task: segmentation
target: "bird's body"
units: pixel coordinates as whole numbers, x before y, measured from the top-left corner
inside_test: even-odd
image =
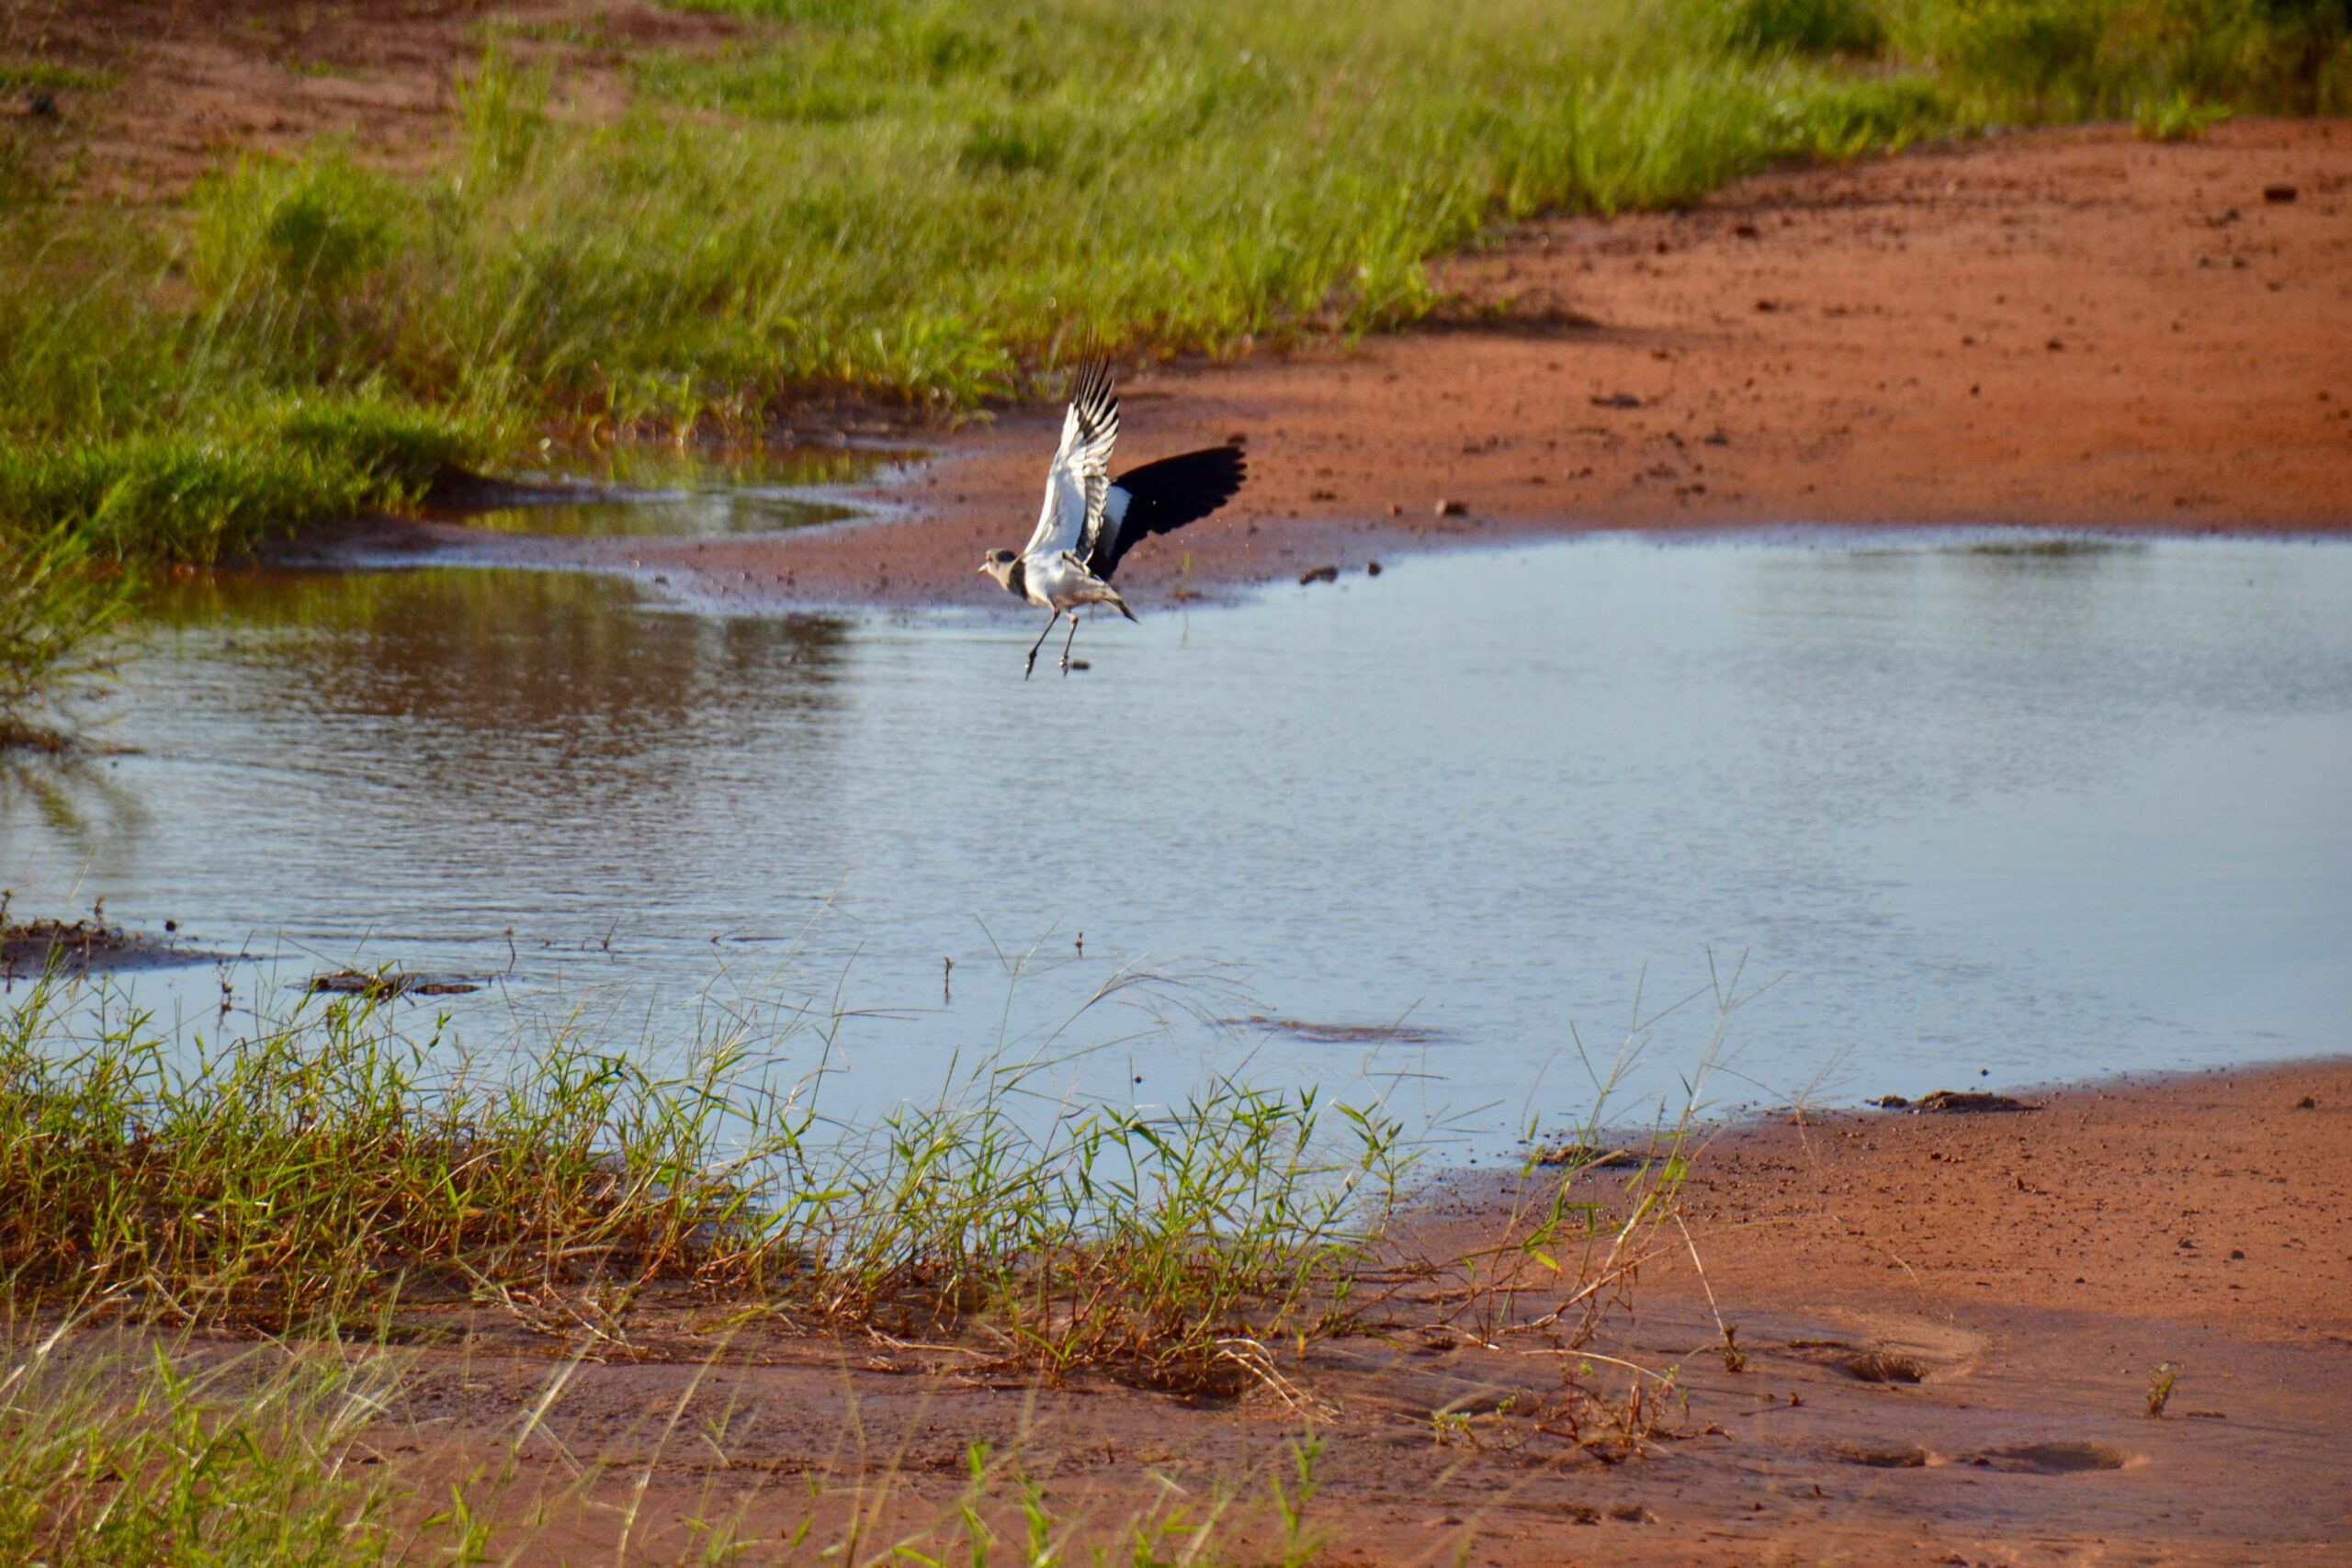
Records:
[[[1098,359],[1081,369],[1049,473],[1042,512],[1027,545],[1020,551],[994,550],[978,569],[1009,592],[1049,611],[1049,620],[1030,653],[1024,677],[1057,618],[1068,615],[1073,641],[1080,610],[1106,604],[1132,621],[1136,618],[1109,581],[1128,549],[1142,537],[1172,530],[1215,511],[1238,491],[1246,475],[1242,454],[1234,446],[1209,448],[1155,462],[1111,480],[1107,464],[1118,433],[1118,408],[1108,367]],[[1070,644],[1067,641],[1060,667],[1069,671]]]
[[[1093,604],[1109,604],[1134,620],[1133,613],[1109,583],[1095,576],[1077,556],[1066,550],[1040,558],[1023,558],[1014,563],[1021,569],[1022,583],[1019,591],[1031,604],[1063,613]]]

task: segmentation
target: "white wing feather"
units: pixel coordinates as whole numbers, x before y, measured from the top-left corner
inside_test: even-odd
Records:
[[[1050,467],[1040,519],[1023,552],[1024,558],[1068,551],[1080,553],[1101,524],[1109,489],[1108,466],[1118,430],[1118,410],[1109,368],[1099,358],[1084,366],[1066,416],[1060,443]]]

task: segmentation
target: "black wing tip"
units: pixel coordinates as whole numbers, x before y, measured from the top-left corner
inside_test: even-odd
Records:
[[[1069,401],[1085,410],[1102,409],[1115,410],[1116,385],[1106,355],[1097,351],[1080,361],[1069,390]]]
[[[1213,509],[1223,505],[1236,495],[1247,481],[1249,472],[1246,454],[1239,446],[1228,445],[1203,449],[1198,455],[1202,460],[1194,481]]]
[[[1114,482],[1127,488],[1131,495],[1156,508],[1164,506],[1201,514],[1222,505],[1241,489],[1248,477],[1247,453],[1238,445],[1227,444],[1195,450],[1158,460],[1114,479]]]

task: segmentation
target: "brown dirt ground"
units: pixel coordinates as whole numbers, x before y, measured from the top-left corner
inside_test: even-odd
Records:
[[[2336,1564],[2352,1526],[2341,1435],[2352,1425],[2352,1063],[2341,1061],[2064,1089],[2021,1114],[1777,1116],[1714,1133],[1694,1159],[1687,1244],[1668,1230],[1598,1339],[1566,1354],[1539,1333],[1493,1331],[1480,1312],[1408,1267],[1366,1299],[1384,1332],[1282,1358],[1290,1401],[1261,1391],[1235,1402],[1172,1398],[1092,1376],[1043,1390],[966,1359],[897,1343],[646,1326],[576,1367],[494,1515],[514,1521],[546,1505],[525,1561],[608,1560],[632,1506],[639,1560],[666,1561],[693,1539],[692,1519],[736,1519],[755,1562],[786,1559],[778,1541],[814,1514],[819,1543],[862,1501],[896,1532],[950,1518],[975,1438],[1040,1483],[1057,1516],[1109,1530],[1156,1499],[1190,1498],[1196,1511],[1233,1486],[1225,1541],[1270,1549],[1279,1533],[1266,1484],[1311,1431],[1323,1442],[1310,1524],[1334,1534],[1331,1561],[1497,1564]],[[565,1335],[478,1324],[463,1342],[419,1351],[373,1451],[439,1499],[449,1479],[497,1471],[509,1438],[570,1354]],[[1662,1429],[1633,1446],[1570,1438],[1561,1397],[1564,1367],[1613,1401],[1634,1377],[1609,1357],[1679,1376]],[[1411,1247],[1448,1258],[1498,1237],[1511,1205],[1495,1178],[1456,1174],[1432,1185],[1404,1227]],[[2169,1361],[2180,1375],[2162,1418],[2144,1414],[2149,1372]],[[1721,1354],[1718,1310],[1748,1359],[1735,1371]],[[1430,1412],[1451,1406],[1469,1418],[1442,1443]]]

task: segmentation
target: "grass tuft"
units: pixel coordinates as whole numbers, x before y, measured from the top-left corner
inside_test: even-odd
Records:
[[[119,78],[113,73],[76,68],[48,61],[0,62],[0,92],[48,93],[60,91],[96,92],[107,90],[118,85]]]
[[[483,426],[458,413],[371,394],[294,403],[277,423],[277,433],[289,448],[314,456],[329,469],[356,476],[360,492],[374,505],[395,504],[423,491],[441,470],[479,459],[487,448]]]
[[[349,1465],[356,1445],[390,1394],[390,1369],[355,1370],[322,1358],[263,1360],[260,1352],[200,1368],[183,1365],[160,1348],[76,1354],[69,1325],[28,1343],[11,1334],[0,1382],[0,1560],[64,1568],[150,1568],[153,1565],[233,1563],[259,1568],[357,1567],[387,1561],[389,1485]]]
[[[2231,111],[2224,106],[2199,103],[2184,89],[2144,98],[2132,114],[2136,131],[2142,140],[2158,142],[2174,142],[2198,140],[2213,125],[2228,118]]]
[[[1716,6],[1716,21],[1731,46],[1759,55],[1788,53],[1816,56],[1842,54],[1866,58],[1877,54],[1887,40],[1887,28],[1877,6],[1865,0],[1731,0]]]
[[[1045,1068],[992,1062],[932,1101],[900,1105],[862,1137],[827,1128],[807,1084],[776,1082],[771,1058],[737,1039],[714,1044],[670,1077],[561,1037],[494,1070],[458,1061],[437,1032],[405,1039],[371,999],[305,999],[283,1023],[177,1051],[136,1015],[69,1027],[70,988],[48,980],[14,1007],[0,1035],[0,1265],[16,1300],[30,1311],[96,1301],[137,1314],[279,1329],[329,1327],[423,1303],[492,1302],[537,1320],[568,1316],[616,1339],[642,1295],[732,1302],[796,1320],[919,1336],[982,1330],[1003,1359],[1056,1380],[1082,1366],[1123,1364],[1149,1382],[1204,1389],[1244,1386],[1264,1369],[1264,1344],[1316,1337],[1345,1322],[1351,1272],[1404,1159],[1399,1128],[1375,1112],[1220,1082],[1166,1111],[1086,1106],[1033,1125],[1017,1113]]]

